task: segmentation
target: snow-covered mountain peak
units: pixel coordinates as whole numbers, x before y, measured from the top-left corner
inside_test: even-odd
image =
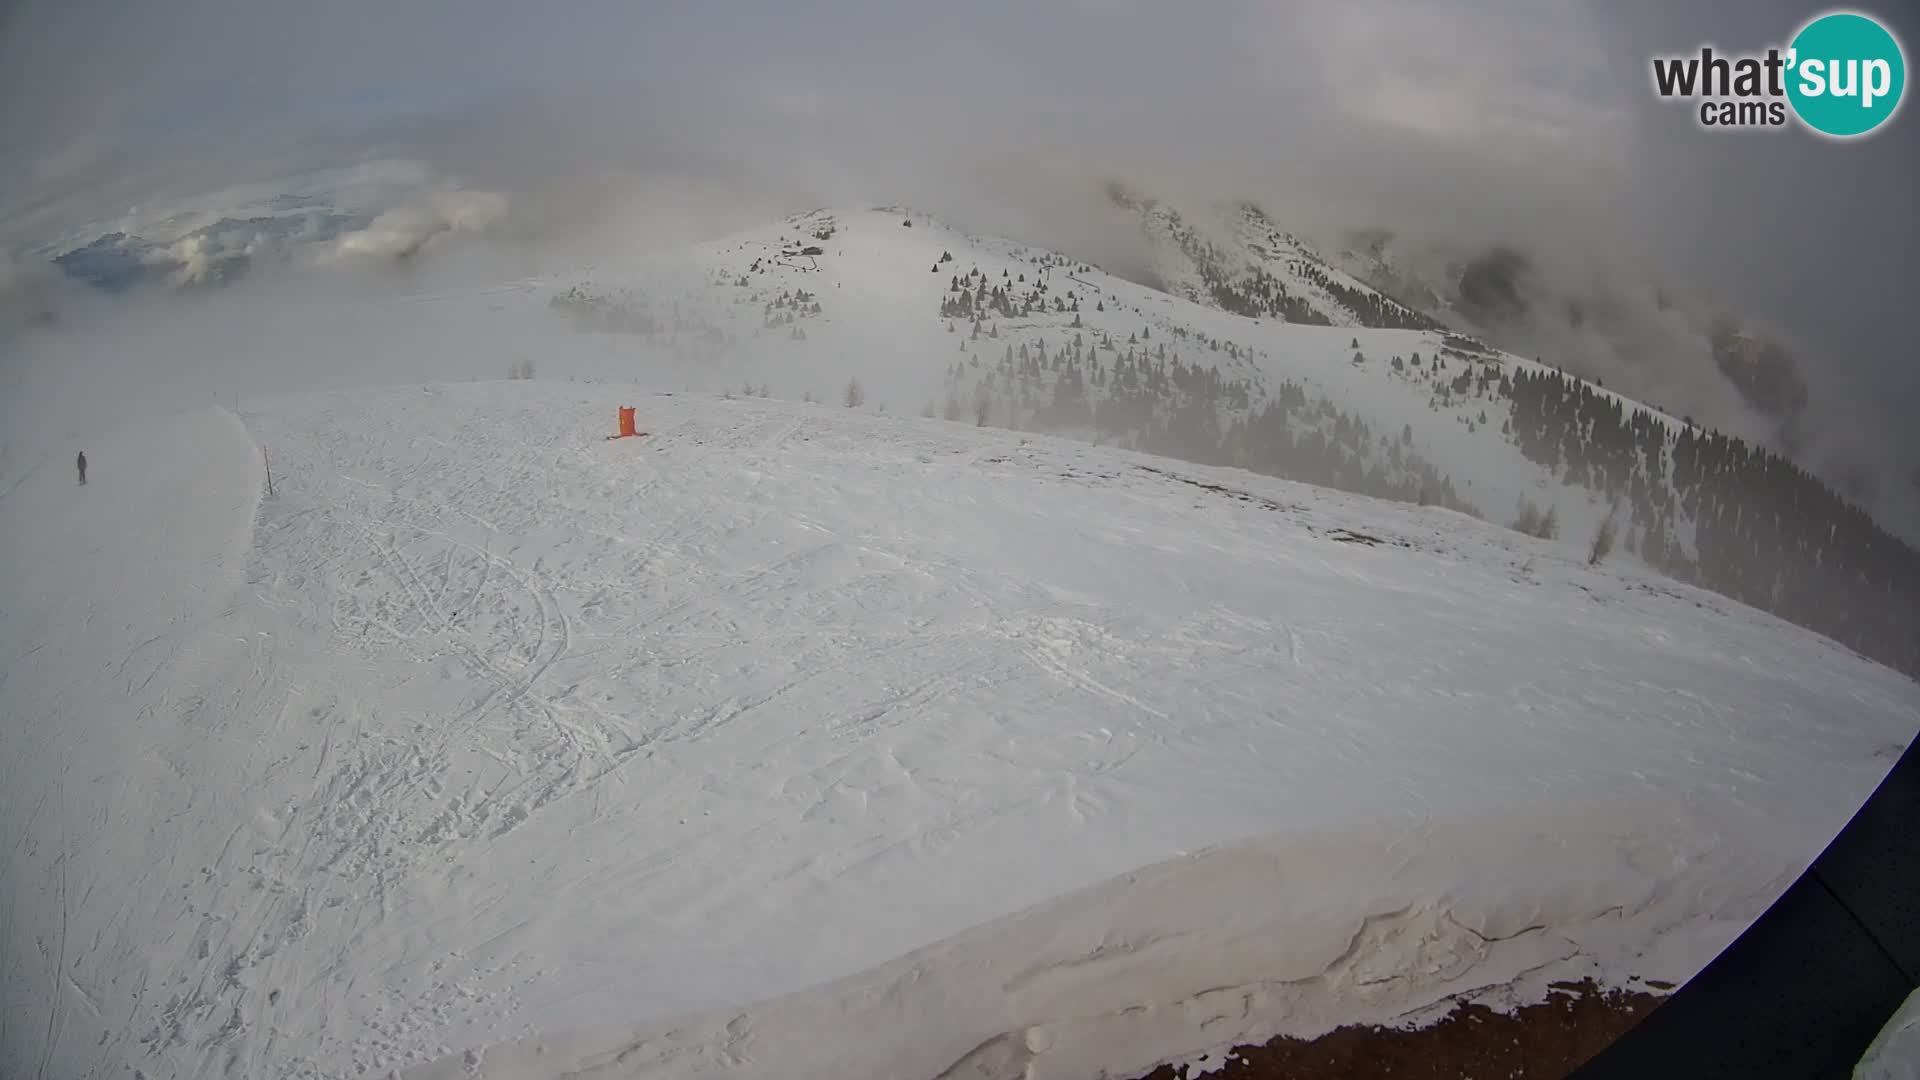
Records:
[[[1250,205],[1196,219],[1168,205],[1118,192],[1153,245],[1160,282],[1131,281],[1066,254],[967,231],[902,206],[816,210],[699,247],[690,257],[698,272],[607,268],[546,284],[581,329],[633,331],[654,355],[669,354],[682,384],[869,403],[1130,447],[1207,464],[1229,465],[1400,501],[1437,503],[1588,549],[1610,521],[1623,555],[1821,628],[1908,670],[1920,665],[1920,629],[1905,618],[1842,616],[1818,586],[1837,557],[1877,581],[1857,599],[1916,587],[1905,566],[1920,559],[1816,479],[1785,460],[1550,365],[1506,352],[1384,297]],[[607,309],[579,296],[610,283],[630,297]]]
[[[1292,323],[1345,327],[1442,329],[1436,321],[1404,305],[1328,261],[1299,236],[1281,227],[1250,201],[1211,205],[1189,214],[1169,204],[1112,187],[1108,199],[1138,215],[1140,227],[1154,254],[1154,270],[1166,290],[1194,302],[1249,317],[1277,319]]]
[[[1903,669],[1920,670],[1920,626],[1884,598],[1914,594],[1920,557],[1794,463],[1561,368],[1488,345],[1492,340],[1396,302],[1253,205],[1188,210],[1114,189],[1111,201],[1134,212],[1155,272],[1118,275],[1068,253],[970,231],[913,208],[884,205],[816,209],[673,252],[560,264],[504,287],[448,292],[432,299],[482,338],[470,354],[496,374],[535,359],[543,373],[866,405],[1056,434],[1295,479],[1394,500],[1443,505],[1586,549],[1612,521],[1619,553],[1824,631]],[[1780,351],[1731,331],[1718,337],[1717,359],[1758,392],[1789,404],[1804,397]],[[1469,263],[1455,291],[1477,311],[1534,303],[1520,264],[1492,257]],[[1630,308],[1596,301],[1578,313],[1602,337]],[[1334,250],[1392,256],[1392,238],[1378,235]]]

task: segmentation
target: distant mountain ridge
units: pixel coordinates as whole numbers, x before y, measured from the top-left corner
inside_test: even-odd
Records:
[[[1165,289],[1189,300],[1250,318],[1269,318],[1299,324],[1425,330],[1445,329],[1443,324],[1329,263],[1297,236],[1280,229],[1260,208],[1248,202],[1225,207],[1216,219],[1199,225],[1168,205],[1110,185],[1107,197],[1117,205],[1137,212],[1155,255],[1154,268]]]
[[[1905,671],[1920,671],[1920,556],[1820,480],[1783,457],[1441,325],[1336,268],[1250,207],[1230,215],[1224,236],[1163,206],[1141,202],[1156,252],[1153,286],[1119,278],[1058,252],[958,231],[929,216],[897,208],[812,212],[699,249],[705,280],[613,272],[551,281],[551,308],[583,332],[633,334],[661,354],[752,394],[785,372],[847,363],[849,386],[812,388],[818,398],[864,404],[855,357],[880,353],[908,366],[933,365],[943,387],[921,405],[923,415],[1069,436],[1483,516],[1587,550],[1606,524],[1626,556],[1828,634]]]
[[[1631,348],[1630,327],[1620,326],[1623,305],[1619,297],[1562,290],[1540,279],[1528,254],[1500,244],[1469,252],[1410,244],[1388,228],[1348,229],[1329,245],[1330,261],[1381,292],[1453,328],[1479,335],[1498,345],[1524,351],[1529,341],[1538,341],[1541,324],[1622,339],[1623,347]],[[1714,367],[1752,409],[1779,424],[1782,440],[1791,454],[1799,442],[1797,426],[1808,403],[1808,389],[1798,359],[1786,345],[1753,328],[1731,312],[1682,303],[1666,292],[1656,292],[1652,302],[1656,313],[1680,314],[1709,346]]]
[[[279,216],[225,217],[171,240],[157,241],[119,231],[103,234],[88,244],[56,255],[51,261],[71,278],[107,292],[122,293],[139,286],[160,284],[187,287],[215,285],[235,280],[262,259],[291,259],[302,245],[326,243],[366,227],[374,220],[372,215],[310,208],[309,200],[280,195],[275,203],[290,212]]]

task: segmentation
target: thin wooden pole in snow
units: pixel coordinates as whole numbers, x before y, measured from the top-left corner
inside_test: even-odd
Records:
[[[267,493],[269,497],[273,497],[273,484],[271,472],[270,456],[265,445],[263,443],[263,462],[265,466],[266,475]]]

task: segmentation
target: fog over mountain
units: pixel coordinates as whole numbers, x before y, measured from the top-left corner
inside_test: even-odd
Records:
[[[842,0],[801,9],[765,2],[648,5],[467,3],[308,6],[195,0],[160,11],[130,3],[28,1],[0,13],[0,287],[8,320],[40,320],[79,282],[135,275],[184,286],[248,277],[265,289],[283,264],[361,266],[456,252],[510,261],[664,247],[815,206],[866,200],[911,204],[977,230],[1018,237],[1134,276],[1153,264],[1134,217],[1102,196],[1113,180],[1187,210],[1246,199],[1334,256],[1360,229],[1385,230],[1393,266],[1500,342],[1720,428],[1796,455],[1910,536],[1920,532],[1920,437],[1905,420],[1920,398],[1902,299],[1920,272],[1908,184],[1920,159],[1911,115],[1864,143],[1831,144],[1797,132],[1716,136],[1649,92],[1648,56],[1699,47],[1758,48],[1784,40],[1817,7],[1776,2],[1669,5],[1486,0],[1443,11],[1408,0],[1183,6],[1075,2],[941,6]],[[1920,33],[1910,14],[1878,11],[1909,41]],[[11,350],[12,367],[54,354]]]

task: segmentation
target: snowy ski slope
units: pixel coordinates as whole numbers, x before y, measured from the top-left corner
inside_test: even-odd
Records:
[[[497,381],[312,393],[180,413],[90,440],[91,484],[79,490],[59,461],[29,470],[0,501],[0,799],[14,828],[0,876],[0,1073],[10,1076],[352,1076],[420,1066],[419,1076],[932,1076],[961,1062],[985,1075],[1115,1075],[1269,1034],[1417,1014],[1444,995],[1485,986],[1521,999],[1557,977],[1682,980],[1759,912],[1847,819],[1920,725],[1914,683],[1787,624],[1617,563],[1590,569],[1572,551],[1466,518],[1089,445],[863,410],[561,382]],[[607,441],[617,404],[637,404],[648,439]]]

